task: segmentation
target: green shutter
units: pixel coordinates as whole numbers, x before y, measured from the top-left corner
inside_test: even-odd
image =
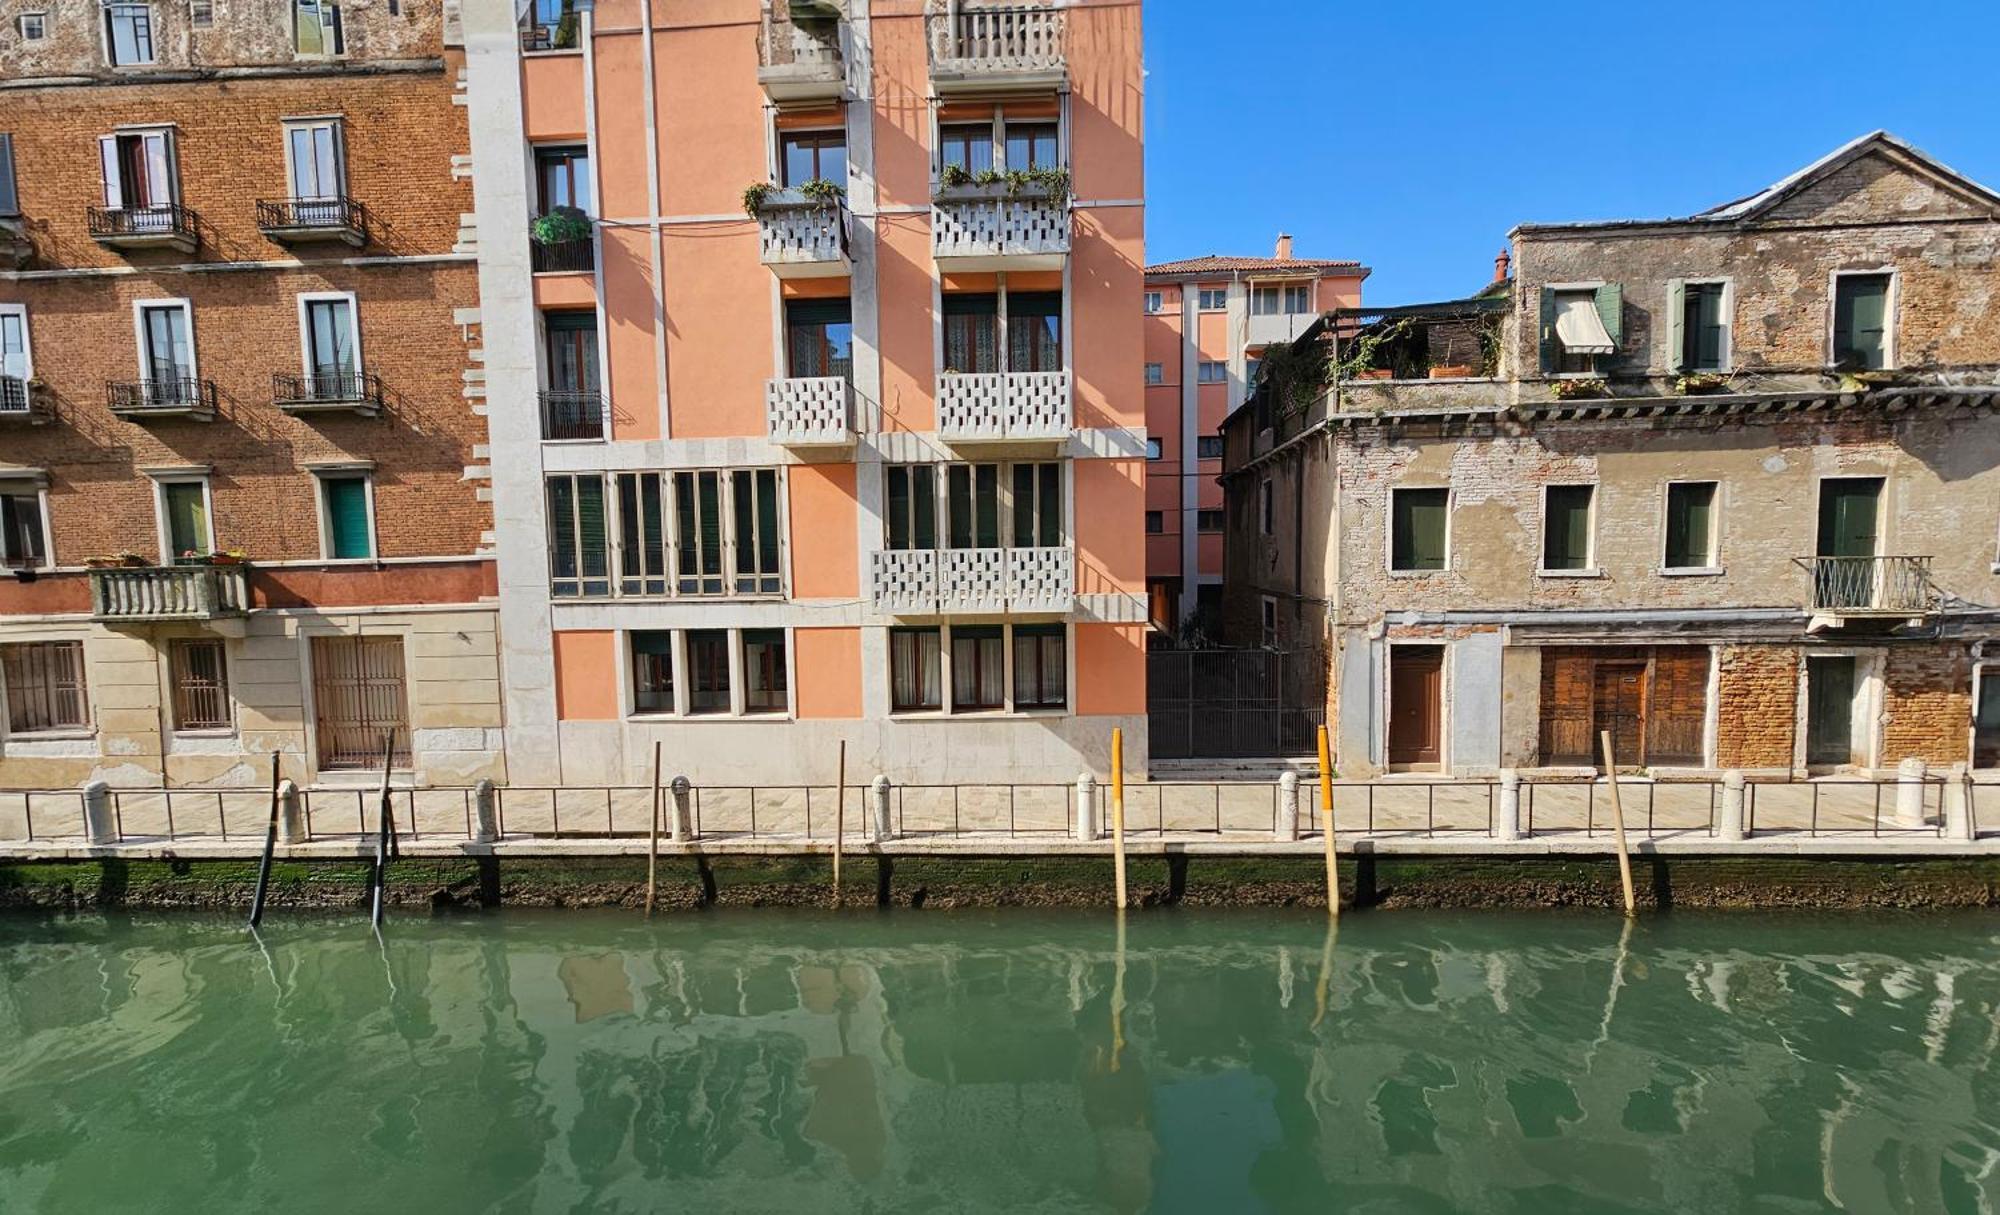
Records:
[[[1539,325],[1539,348],[1541,369],[1544,374],[1554,374],[1558,365],[1559,350],[1555,334],[1557,307],[1557,292],[1545,286],[1539,289],[1540,320]]]
[[[1543,568],[1550,570],[1582,570],[1587,568],[1590,545],[1590,508],[1594,487],[1586,485],[1548,486],[1546,493],[1547,517],[1545,521]]]
[[[1714,483],[1675,483],[1668,488],[1665,566],[1672,569],[1702,568],[1714,565],[1714,556],[1711,551],[1713,510],[1715,487]]]
[[[1595,289],[1594,300],[1602,323],[1614,347],[1613,353],[1598,356],[1597,363],[1600,370],[1614,365],[1622,360],[1622,286],[1617,283],[1607,283]]]
[[[328,541],[328,558],[338,560],[366,559],[373,556],[368,514],[366,477],[329,477],[323,479]]]
[[[1448,489],[1403,489],[1393,493],[1392,548],[1392,568],[1401,571],[1437,571],[1445,568],[1448,500]]]
[[[1862,369],[1878,369],[1886,366],[1886,339],[1888,280],[1886,275],[1847,275],[1836,279],[1834,352],[1836,365]]]
[[[166,509],[171,557],[176,560],[186,554],[205,555],[209,552],[207,514],[204,487],[200,482],[170,482],[162,486]]]
[[[1665,365],[1668,370],[1678,372],[1684,367],[1685,320],[1685,289],[1682,279],[1669,280],[1667,291],[1667,313],[1669,328]]]

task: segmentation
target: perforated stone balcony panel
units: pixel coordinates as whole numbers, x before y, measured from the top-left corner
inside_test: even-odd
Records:
[[[871,573],[871,600],[878,611],[893,614],[932,614],[937,611],[939,551],[930,549],[896,550],[885,549],[874,552]]]
[[[980,272],[1061,270],[1070,253],[1070,212],[1067,198],[1056,198],[1040,187],[1029,187],[1010,195],[1005,184],[940,187],[934,196],[932,212],[933,256],[940,270],[947,272]]]
[[[845,447],[855,443],[851,384],[846,376],[774,378],[766,382],[767,435],[774,443],[796,448]]]
[[[998,444],[1056,445],[1066,442],[1072,429],[1070,378],[1068,371],[941,375],[938,387],[938,431],[941,441],[957,445]]]
[[[958,548],[942,550],[939,580],[939,611],[949,614],[971,614],[1004,613],[1007,609],[1007,550],[998,548]]]
[[[1073,549],[1067,546],[1008,549],[1008,598],[1010,611],[1021,614],[1044,613],[1068,613],[1075,606]]]
[[[879,550],[874,556],[871,578],[871,600],[876,610],[894,615],[917,616],[1068,614],[1075,606],[1073,547],[1065,545],[1033,548],[949,548],[934,550]]]
[[[771,192],[758,208],[761,260],[781,279],[832,277],[849,274],[845,208],[840,204],[807,198],[794,189]]]
[[[931,0],[926,30],[933,88],[941,94],[999,89],[1055,89],[1066,79],[1065,13],[1049,4],[981,4],[974,0]]]

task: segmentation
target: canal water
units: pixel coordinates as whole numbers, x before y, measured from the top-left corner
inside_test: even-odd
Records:
[[[1314,914],[1150,912],[1129,917],[1122,944],[1109,913],[730,913],[643,920],[633,914],[521,913],[394,921],[381,944],[355,919],[278,915],[253,939],[233,920],[188,916],[0,920],[0,1212],[912,1211],[1992,1211],[2000,1188],[2000,919],[1968,917],[1675,914],[1634,924],[1603,916],[1379,913],[1349,916],[1332,941]]]

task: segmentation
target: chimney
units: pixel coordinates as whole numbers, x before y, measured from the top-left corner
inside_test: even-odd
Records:
[[[1494,283],[1505,282],[1509,276],[1511,262],[1511,258],[1507,249],[1503,248],[1494,259]]]
[[[1274,256],[1278,260],[1289,260],[1292,256],[1292,236],[1287,233],[1280,233],[1277,237]]]

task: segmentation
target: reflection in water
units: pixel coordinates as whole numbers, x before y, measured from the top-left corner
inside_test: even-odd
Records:
[[[759,914],[654,920],[570,913],[397,923],[381,944],[354,921],[268,920],[260,940],[207,918],[0,920],[0,1210],[933,1210],[938,1209],[1481,1210],[1991,1210],[2000,1162],[2000,1086],[1990,1080],[2000,1021],[2000,944],[1980,919],[1673,917],[1617,926],[1605,918],[1379,915],[1335,925],[1312,915],[1160,913],[1119,918],[931,913],[916,915]]]

